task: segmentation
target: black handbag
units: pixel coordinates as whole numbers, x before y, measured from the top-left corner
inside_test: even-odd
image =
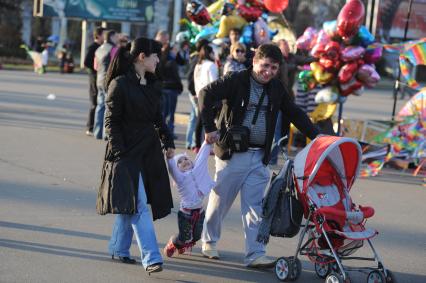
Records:
[[[292,170],[290,167],[287,171],[287,184],[284,184],[280,191],[277,202],[275,208],[271,226],[270,235],[277,237],[285,237],[289,238],[293,237],[297,235],[299,231],[303,216],[303,208],[300,202],[296,197],[293,179],[290,174]]]

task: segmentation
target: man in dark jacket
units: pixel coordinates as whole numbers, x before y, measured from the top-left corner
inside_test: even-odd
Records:
[[[103,36],[104,28],[100,27],[96,27],[93,33],[94,38],[94,42],[88,47],[88,50],[84,61],[84,65],[88,73],[89,79],[89,92],[90,106],[88,118],[87,122],[87,126],[86,135],[92,136],[93,134],[94,118],[97,101],[97,93],[96,76],[97,72],[94,68],[94,63],[95,53],[98,48],[104,41]]]
[[[264,44],[257,49],[253,61],[253,68],[228,75],[212,83],[200,91],[200,102],[207,142],[214,143],[214,151],[216,155],[216,180],[217,184],[210,194],[206,215],[202,239],[203,243],[202,252],[208,258],[220,258],[215,246],[221,235],[221,223],[236,197],[241,190],[241,209],[245,238],[245,253],[244,264],[249,267],[261,268],[274,266],[275,260],[265,256],[265,246],[256,241],[262,210],[262,200],[266,186],[270,178],[270,172],[267,166],[269,159],[277,116],[279,110],[310,138],[315,138],[318,132],[304,112],[297,107],[292,101],[289,94],[279,80],[275,78],[282,62],[282,55],[280,50],[277,46],[270,44]],[[232,152],[228,144],[223,141],[227,130],[226,124],[238,127],[244,126],[249,129],[248,142],[249,148],[242,152]],[[215,108],[221,101],[222,107],[221,113],[215,125],[214,118]]]

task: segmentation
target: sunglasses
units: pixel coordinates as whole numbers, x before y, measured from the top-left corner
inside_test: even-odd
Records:
[[[245,50],[239,49],[238,50],[237,48],[236,53],[245,53]]]

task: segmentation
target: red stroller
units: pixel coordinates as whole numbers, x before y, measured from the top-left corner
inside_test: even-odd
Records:
[[[365,227],[366,220],[374,215],[374,209],[370,207],[357,206],[352,201],[349,192],[359,172],[362,154],[360,146],[357,141],[349,138],[330,136],[321,136],[315,139],[295,156],[293,176],[299,200],[302,204],[306,223],[300,235],[296,252],[294,257],[282,257],[277,260],[275,270],[277,278],[282,281],[294,281],[301,275],[301,263],[297,255],[305,255],[314,263],[316,274],[327,283],[350,282],[347,271],[355,271],[368,272],[367,283],[394,282],[391,272],[384,267],[382,261],[373,246],[370,240],[378,234],[376,230]],[[378,267],[352,268],[343,266],[342,260],[367,260],[376,262]],[[374,257],[350,257],[354,252],[363,246],[366,240],[373,251]]]

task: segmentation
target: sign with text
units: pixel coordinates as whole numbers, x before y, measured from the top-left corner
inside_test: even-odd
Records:
[[[35,0],[34,6],[38,5],[37,14],[35,11],[35,16],[50,17],[56,17],[77,18],[91,20],[116,21],[143,22],[152,22],[154,15],[154,4],[155,0]]]

